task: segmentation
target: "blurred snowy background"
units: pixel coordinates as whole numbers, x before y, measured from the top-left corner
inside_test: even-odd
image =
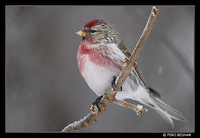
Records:
[[[52,132],[61,131],[65,126],[86,116],[90,111],[91,104],[97,97],[90,89],[79,73],[76,57],[78,47],[80,43],[81,39],[75,32],[79,31],[88,21],[99,18],[111,22],[115,26],[130,49],[132,51],[143,30],[151,10],[151,6],[6,6],[6,98],[6,132]],[[163,6],[142,53],[137,61],[149,85],[160,93],[163,101],[181,112],[189,121],[185,122],[174,121],[176,128],[171,128],[155,111],[150,109],[140,117],[133,111],[129,109],[114,105],[109,105],[106,111],[99,117],[96,123],[81,132],[165,132],[169,131],[174,132],[193,132],[195,120],[194,115],[194,30],[194,6]]]

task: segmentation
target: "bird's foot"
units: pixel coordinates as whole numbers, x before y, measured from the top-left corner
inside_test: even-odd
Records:
[[[111,83],[112,88],[115,88],[115,84],[117,77],[118,76],[113,76],[113,79]],[[120,87],[119,91],[122,91],[122,87]]]
[[[96,99],[92,104],[91,109],[93,113],[97,114],[98,111],[101,112],[101,107],[100,109],[99,104],[101,104],[101,100],[103,96],[102,94],[101,96]]]

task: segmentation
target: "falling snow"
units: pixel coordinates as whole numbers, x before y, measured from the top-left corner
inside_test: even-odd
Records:
[[[163,67],[159,66],[158,69],[158,75],[162,75],[163,71]]]

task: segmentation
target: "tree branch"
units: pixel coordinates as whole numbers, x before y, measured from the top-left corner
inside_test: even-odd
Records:
[[[146,25],[141,36],[136,45],[136,46],[129,59],[126,59],[125,63],[122,70],[120,74],[116,80],[116,86],[109,91],[108,91],[104,94],[99,105],[100,110],[101,108],[101,112],[95,107],[97,106],[91,106],[91,110],[92,112],[82,119],[71,124],[70,124],[63,129],[62,132],[74,132],[82,130],[84,128],[86,128],[95,122],[96,122],[96,118],[105,110],[109,103],[110,104],[116,104],[125,107],[129,108],[137,112],[138,115],[142,115],[142,112],[147,112],[147,109],[146,109],[139,105],[136,106],[132,104],[128,103],[124,101],[120,101],[116,99],[115,98],[116,95],[118,90],[120,89],[124,82],[136,65],[135,62],[139,56],[148,37],[151,31],[159,12],[161,7],[157,6],[153,6],[148,20]]]
[[[137,113],[137,115],[141,116],[142,114],[142,112],[146,112],[149,110],[145,108],[142,107],[144,106],[138,105],[137,106],[130,103],[127,103],[127,102],[115,99],[112,103],[115,104],[119,105],[123,107],[129,108],[133,110]]]

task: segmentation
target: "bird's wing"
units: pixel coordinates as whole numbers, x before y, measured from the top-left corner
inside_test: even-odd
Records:
[[[123,41],[122,40],[118,47],[123,53],[128,59],[131,55],[131,53],[129,49],[128,49]],[[146,88],[147,90],[148,88],[148,86],[146,82],[140,69],[139,66],[136,66],[134,71],[133,71],[137,77],[138,75],[140,79]]]
[[[140,66],[136,66],[134,70],[133,71],[136,76],[138,76],[141,81],[141,85],[148,90],[148,92],[155,96],[156,97],[160,97],[160,94],[151,88],[149,87],[148,86],[139,67]],[[131,56],[131,52],[130,51],[127,47],[123,41],[123,39],[118,46],[118,48],[122,51],[124,55],[128,58]]]

